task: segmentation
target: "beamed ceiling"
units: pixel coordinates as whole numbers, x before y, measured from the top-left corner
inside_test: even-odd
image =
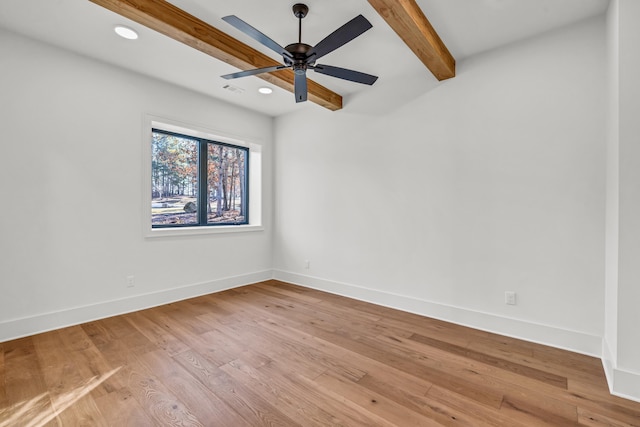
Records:
[[[609,0],[307,0],[310,12],[303,22],[303,42],[313,45],[360,13],[374,25],[372,29],[323,58],[323,63],[377,75],[380,79],[371,87],[311,72],[309,84],[309,102],[296,104],[293,95],[293,72],[286,70],[228,81],[219,76],[237,71],[279,64],[282,58],[223,21],[222,16],[236,15],[283,46],[297,40],[297,20],[290,11],[294,1],[245,0],[241,2],[218,0],[2,0],[0,7],[0,27],[51,44],[273,116],[303,109],[323,107],[332,110],[347,109],[356,113],[381,113],[395,108],[448,81],[456,75],[456,64],[473,55],[604,13]],[[140,38],[134,42],[121,39],[111,31],[116,24],[128,25],[140,33]],[[267,97],[256,93],[259,86],[272,86],[275,92]],[[223,87],[229,84],[238,89],[232,93]]]

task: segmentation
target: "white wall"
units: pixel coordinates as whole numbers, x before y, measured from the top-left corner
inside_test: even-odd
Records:
[[[600,355],[603,320],[605,168],[604,120],[605,108],[605,23],[602,17],[459,62],[457,76],[395,112],[382,116],[350,115],[348,102],[343,112],[296,113],[276,119],[276,156],[275,259],[276,277],[486,329],[588,353]],[[516,290],[519,304],[510,307],[504,304],[504,291]],[[304,138],[296,137],[301,123],[305,123]],[[304,269],[304,260],[310,260],[310,269]]]
[[[0,115],[2,134],[0,162],[0,198],[2,205],[0,228],[0,340],[157,304],[271,277],[271,223],[272,219],[271,156],[273,122],[271,118],[245,110],[157,81],[113,67],[3,31],[0,35]],[[142,155],[143,114],[151,114],[262,142],[264,161],[264,231],[188,237],[144,239],[142,228]],[[126,275],[135,275],[135,288],[126,288]]]
[[[625,0],[620,2],[620,76],[620,130],[620,251],[619,322],[619,365],[640,375],[640,341],[638,333],[640,322],[640,312],[637,307],[640,302],[640,137],[640,55],[638,55],[638,44],[640,40],[640,28],[637,23],[640,16],[640,2]]]
[[[617,247],[608,247],[608,270],[615,271],[616,275],[608,275],[606,309],[605,364],[611,389],[616,394],[640,400],[640,341],[638,333],[640,322],[640,312],[637,307],[640,302],[640,234],[640,123],[637,116],[640,111],[640,58],[638,54],[640,2],[628,0],[613,0],[610,5],[609,21],[616,24],[610,26],[608,33],[610,57],[612,61],[609,81],[613,83],[609,95],[610,103],[614,104],[609,113],[608,130],[608,151],[610,155],[607,174],[610,184],[608,190],[612,192],[608,198],[608,219],[618,227],[608,227],[607,232],[608,241],[617,243]]]
[[[605,327],[603,341],[603,359],[606,371],[610,376],[617,359],[618,313],[618,278],[619,268],[618,264],[619,230],[619,83],[619,3],[615,0],[610,3],[607,13],[607,29],[606,33],[607,49],[607,94],[608,98],[606,119],[607,162],[606,171],[606,225],[605,302]]]

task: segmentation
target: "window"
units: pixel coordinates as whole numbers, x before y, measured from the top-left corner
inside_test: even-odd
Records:
[[[151,133],[151,228],[160,228],[249,224],[249,148],[154,128]]]

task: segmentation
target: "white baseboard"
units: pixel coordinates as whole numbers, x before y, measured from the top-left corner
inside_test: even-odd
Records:
[[[615,358],[610,346],[605,337],[604,339],[603,337],[602,342],[601,358],[607,382],[611,392],[612,390],[613,380],[614,376],[615,362]]]
[[[614,368],[612,374],[613,381],[609,384],[611,393],[616,396],[635,401],[640,403],[640,374],[617,368]]]
[[[601,358],[611,394],[623,398],[640,402],[640,374],[622,369],[616,366],[615,359],[607,342],[601,337],[582,332],[564,329],[553,326],[535,323],[493,314],[481,312],[407,296],[324,279],[281,270],[273,270],[273,278],[279,280],[372,303],[445,321],[507,336]]]
[[[214,280],[136,296],[0,322],[0,342],[126,313],[140,310],[272,279],[275,279],[388,307],[499,334],[601,358],[611,393],[620,397],[640,402],[640,374],[617,368],[608,343],[600,337],[588,334],[467,309],[393,293],[358,286],[280,270],[267,270],[253,273]]]
[[[600,358],[602,349],[602,337],[592,335],[577,331],[563,329],[552,326],[528,322],[521,320],[420,299],[413,297],[323,279],[280,270],[273,270],[273,278],[279,280],[368,302],[474,328],[507,336],[571,351]]]
[[[33,316],[8,320],[0,322],[0,342],[74,325],[170,303],[237,287],[272,279],[272,270],[263,271],[209,281],[141,295],[89,305],[71,308],[59,311],[40,314]]]
[[[640,402],[640,374],[624,370],[617,367],[609,343],[603,338],[602,351],[602,358],[603,366],[611,394],[627,399]]]

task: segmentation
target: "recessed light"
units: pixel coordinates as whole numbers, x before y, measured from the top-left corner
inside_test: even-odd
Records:
[[[267,87],[261,87],[258,89],[259,93],[264,94],[270,94],[274,91],[271,88]]]
[[[128,27],[119,25],[114,28],[114,30],[118,35],[122,37],[130,40],[134,40],[138,38],[138,33],[134,30]]]

